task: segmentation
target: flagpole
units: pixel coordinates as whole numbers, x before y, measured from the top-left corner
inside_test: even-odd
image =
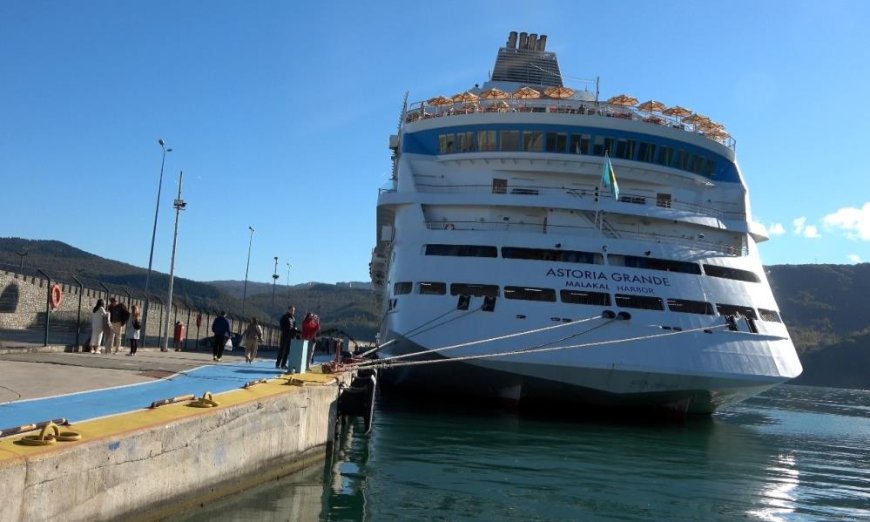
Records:
[[[602,175],[599,179],[598,185],[596,189],[595,200],[595,227],[601,232],[601,224],[599,220],[600,212],[600,207],[599,209],[603,181],[606,173],[608,160],[609,158],[607,149],[605,150],[603,167],[602,168]]]

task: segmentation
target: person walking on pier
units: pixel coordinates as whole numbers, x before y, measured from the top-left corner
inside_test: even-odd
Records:
[[[279,322],[281,330],[280,340],[276,362],[276,368],[283,369],[287,369],[287,361],[291,341],[298,331],[296,329],[295,306],[290,305],[286,314],[281,317]]]
[[[116,301],[115,297],[110,297],[108,310],[110,317],[111,329],[107,332],[106,349],[106,354],[112,353],[117,354],[120,349],[122,336],[121,332],[125,322],[129,319],[129,312],[124,304]]]
[[[108,323],[108,313],[104,306],[104,302],[102,299],[98,299],[92,313],[91,330],[91,335],[89,344],[89,348],[90,353],[99,353],[100,348],[102,341],[105,323]]]
[[[231,332],[229,320],[226,317],[226,313],[222,310],[212,323],[212,331],[214,334],[213,361],[220,362],[223,354],[225,344],[231,337]]]
[[[141,316],[138,304],[132,304],[132,311],[126,325],[126,336],[129,341],[130,349],[129,356],[132,356],[136,354],[138,346],[138,340],[140,339],[141,321]]]
[[[259,344],[262,341],[263,331],[256,318],[252,318],[250,323],[245,332],[243,343],[245,350],[245,358],[247,363],[251,364],[256,357]]]

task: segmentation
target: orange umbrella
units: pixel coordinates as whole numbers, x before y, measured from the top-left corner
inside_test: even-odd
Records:
[[[623,94],[621,94],[610,98],[607,103],[614,105],[629,106],[637,105],[638,101],[635,97]]]
[[[681,119],[682,123],[688,123],[696,126],[707,123],[711,121],[708,117],[695,113]]]
[[[438,96],[427,101],[428,105],[441,106],[451,105],[455,102],[449,98],[442,96]]]
[[[665,104],[661,102],[654,100],[649,100],[638,105],[638,109],[646,111],[655,112],[661,112],[667,108]]]
[[[490,100],[498,99],[501,100],[509,98],[510,94],[500,89],[496,88],[492,88],[485,91],[481,92],[479,96],[481,99]]]
[[[536,90],[526,86],[519,89],[513,93],[513,98],[524,99],[536,99],[541,97],[541,93]]]
[[[455,95],[451,98],[453,102],[462,102],[466,103],[470,102],[477,101],[479,97],[475,94],[468,91]]]
[[[575,91],[569,87],[559,86],[552,86],[554,87],[549,87],[544,90],[544,94],[550,98],[563,99],[569,98],[574,95]]]
[[[663,111],[663,114],[670,116],[679,117],[683,117],[692,114],[692,111],[683,107],[679,106],[673,106]]]

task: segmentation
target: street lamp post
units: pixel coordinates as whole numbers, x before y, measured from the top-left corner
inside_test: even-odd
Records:
[[[243,321],[246,316],[245,315],[246,296],[247,290],[248,278],[250,261],[251,251],[253,237],[255,230],[252,226],[249,226],[250,235],[248,255],[247,258],[246,270],[243,290],[242,313]]]
[[[16,253],[20,258],[20,263],[19,272],[23,273],[24,259],[29,253],[28,251],[24,251],[20,252],[16,252]]]
[[[156,238],[156,230],[159,212],[160,201],[162,186],[162,181],[164,169],[166,153],[170,152],[174,149],[166,149],[164,140],[161,137],[158,142],[162,150],[162,155],[158,188],[155,215],[153,226],[148,267],[144,291],[145,295],[145,299],[142,322],[142,344],[144,347],[147,342],[147,326],[149,314],[149,290],[150,278],[152,270],[155,240]]]
[[[290,296],[289,284],[291,264],[288,262],[286,263],[287,269],[287,276],[286,283],[288,294],[288,300]]]
[[[169,312],[171,312],[173,298],[174,276],[174,272],[176,253],[180,212],[186,209],[186,203],[182,198],[183,171],[181,171],[179,176],[178,195],[172,204],[176,210],[176,215],[173,240],[173,244],[170,268],[170,272],[168,296],[168,300]],[[165,321],[165,334],[163,340],[161,351],[168,351],[168,342],[171,318],[168,312]]]
[[[275,306],[275,294],[276,284],[279,277],[277,273],[278,257],[276,256],[274,257],[275,263],[272,278],[273,278],[273,282],[272,299],[271,306],[273,313]]]

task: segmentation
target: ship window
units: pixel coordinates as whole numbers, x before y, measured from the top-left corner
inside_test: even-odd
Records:
[[[502,247],[502,254],[503,258],[532,260],[555,261],[574,263],[597,264],[603,264],[603,255],[598,253],[579,251],[555,249],[539,249],[515,247]]]
[[[621,196],[619,200],[622,202],[645,205],[646,201],[644,197],[640,196]]]
[[[504,294],[506,299],[535,301],[554,302],[556,301],[556,295],[553,289],[527,287],[507,286],[504,290]]]
[[[441,154],[451,153],[455,152],[455,135],[451,133],[452,134],[444,134],[439,136],[439,149]]]
[[[515,151],[519,150],[519,131],[500,131],[501,151]]]
[[[523,131],[523,151],[538,152],[543,151],[543,132],[539,131]]]
[[[618,158],[627,159],[633,159],[635,146],[635,140],[618,139],[616,140],[614,156]]]
[[[507,179],[494,178],[492,182],[492,194],[505,194],[507,191]]]
[[[658,161],[656,162],[660,165],[667,166],[671,163],[673,155],[673,148],[665,146],[661,146],[659,149]]]
[[[611,137],[604,137],[604,148],[607,153],[612,156],[615,148],[615,139]]]
[[[750,271],[729,267],[703,264],[705,275],[716,277],[736,280],[750,282],[760,282],[760,278],[754,273]]]
[[[596,292],[589,292],[570,290],[561,290],[560,295],[561,301],[564,303],[589,305],[604,306],[610,306],[611,304],[610,296],[608,293]]]
[[[593,150],[592,154],[596,156],[603,156],[605,148],[604,147],[604,136],[595,136],[593,140]]]
[[[701,156],[693,153],[690,157],[690,171],[697,174],[701,174],[704,168],[704,158]]]
[[[706,159],[704,169],[702,173],[704,176],[712,178],[715,175],[716,163],[713,159]]]
[[[716,306],[717,311],[721,316],[734,315],[738,313],[743,316],[753,319],[757,319],[757,316],[753,308],[744,306],[717,303]]]
[[[580,135],[572,134],[570,140],[570,153],[588,155],[590,152],[591,135],[587,134]]]
[[[499,287],[496,285],[472,284],[464,283],[454,283],[450,285],[450,291],[451,295],[457,295],[482,296],[497,297],[499,293]]]
[[[567,144],[568,135],[564,133],[558,133],[548,132],[546,135],[546,152],[556,152],[561,153],[565,152]]]
[[[656,149],[656,145],[647,143],[641,142],[638,147],[638,160],[649,163],[654,163]]]
[[[688,153],[682,149],[678,149],[675,153],[672,160],[671,166],[678,169],[684,170],[688,170]]]
[[[682,313],[686,313],[708,315],[713,315],[714,313],[712,305],[707,302],[676,299],[671,299],[667,299],[667,304],[670,311]]]
[[[615,266],[621,266],[671,272],[694,274],[701,275],[701,269],[696,263],[655,258],[648,257],[610,254],[608,257],[608,264]]]
[[[464,132],[458,134],[459,142],[459,146],[460,152],[473,152],[477,150],[475,139],[477,133],[471,132]]]
[[[410,294],[413,286],[411,282],[398,282],[394,284],[394,295]]]
[[[480,151],[497,151],[496,131],[489,130],[491,131],[479,131],[478,136],[478,143]]]
[[[657,193],[656,200],[656,206],[664,208],[671,208],[671,204],[672,198],[671,194],[665,193]]]
[[[494,258],[498,256],[496,246],[468,245],[440,244],[427,244],[425,250],[425,255],[442,256],[475,257],[490,257]]]
[[[446,283],[440,282],[420,282],[418,285],[418,293],[422,295],[442,295],[446,294]]]
[[[623,294],[615,294],[615,300],[618,307],[625,308],[631,308],[651,310],[664,310],[662,299],[657,297],[643,296]]]
[[[762,309],[758,309],[759,314],[761,318],[761,320],[769,322],[774,322],[781,323],[782,321],[780,316],[777,311],[771,310]]]

